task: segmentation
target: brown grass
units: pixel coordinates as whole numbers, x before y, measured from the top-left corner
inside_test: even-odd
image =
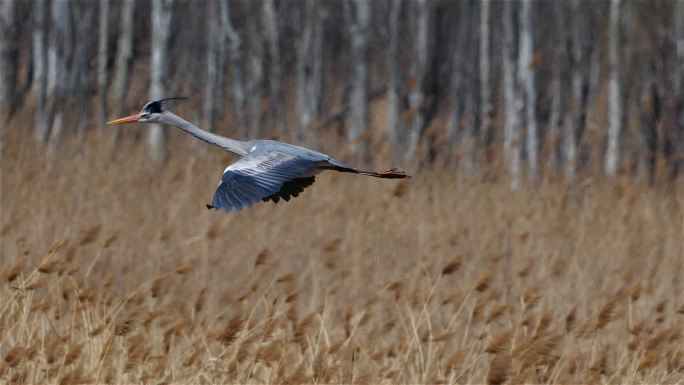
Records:
[[[380,383],[680,383],[684,382],[683,303],[683,246],[684,190],[681,181],[665,186],[646,186],[623,180],[601,183],[580,176],[574,186],[548,182],[510,193],[505,180],[466,179],[447,169],[419,171],[409,183],[324,173],[301,197],[285,204],[260,204],[239,214],[204,210],[223,168],[231,158],[172,132],[174,153],[164,168],[154,168],[133,136],[144,129],[132,127],[114,150],[96,133],[68,140],[52,154],[5,131],[2,143],[0,215],[0,383]]]

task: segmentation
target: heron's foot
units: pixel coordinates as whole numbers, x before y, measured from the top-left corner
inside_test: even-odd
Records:
[[[402,179],[406,179],[411,178],[411,175],[409,175],[405,172],[396,168],[391,168],[389,169],[384,171],[378,174],[385,176],[386,177]]]

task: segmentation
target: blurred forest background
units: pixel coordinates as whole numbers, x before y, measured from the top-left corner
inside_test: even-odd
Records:
[[[684,1],[366,1],[0,0],[0,384],[150,383],[405,383],[476,384],[684,383],[684,98]],[[390,181],[338,173],[320,173],[317,183],[291,202],[262,203],[236,214],[204,209],[232,156],[169,127],[149,125],[105,126],[103,122],[137,112],[148,99],[186,95],[192,99],[168,104],[170,109],[201,127],[234,138],[274,138],[319,149],[352,164],[380,170],[394,166],[406,168],[413,180]]]
[[[508,171],[513,188],[523,181],[551,175],[573,180],[579,171],[599,175],[626,174],[645,181],[671,180],[684,170],[684,1],[481,1],[188,1],[174,0],[26,1],[2,0],[0,10],[0,99],[4,123],[26,111],[34,115],[31,131],[25,123],[21,133],[54,148],[62,138],[101,127],[106,120],[136,111],[149,99],[180,95],[191,96],[191,102],[173,107],[202,127],[226,135],[245,138],[273,138],[338,151],[344,141],[348,156],[360,161],[390,160],[399,165],[430,166],[437,162],[467,176],[482,170]],[[159,126],[147,130],[150,157],[163,162],[169,142]],[[115,142],[121,130],[110,130]]]

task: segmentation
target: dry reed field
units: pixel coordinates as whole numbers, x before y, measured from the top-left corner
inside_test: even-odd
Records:
[[[68,139],[50,155],[42,147],[5,132],[1,164],[0,383],[137,383],[144,384],[195,383],[555,383],[684,383],[684,237],[684,187],[680,181],[660,186],[647,186],[623,179],[610,183],[579,178],[573,186],[548,182],[510,193],[505,182],[466,180],[447,170],[423,170],[407,183],[344,175],[320,174],[316,184],[288,204],[263,203],[236,215],[205,210],[222,170],[232,159],[185,139],[173,139],[175,152],[163,169],[152,167],[140,143],[124,138],[113,151],[94,133]]]

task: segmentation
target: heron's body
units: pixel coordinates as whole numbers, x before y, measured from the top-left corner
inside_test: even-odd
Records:
[[[231,153],[240,159],[227,167],[217,187],[211,203],[208,208],[240,211],[243,207],[251,207],[255,202],[272,200],[277,203],[281,198],[287,201],[292,197],[296,197],[307,187],[314,183],[316,174],[325,170],[331,170],[372,176],[382,178],[409,178],[408,175],[394,169],[379,173],[357,169],[326,154],[302,147],[272,140],[261,140],[239,141],[221,136],[202,130],[174,114],[161,108],[164,100],[146,103],[141,113],[109,122],[107,124],[115,124],[133,122],[155,122],[173,125],[204,141]]]

